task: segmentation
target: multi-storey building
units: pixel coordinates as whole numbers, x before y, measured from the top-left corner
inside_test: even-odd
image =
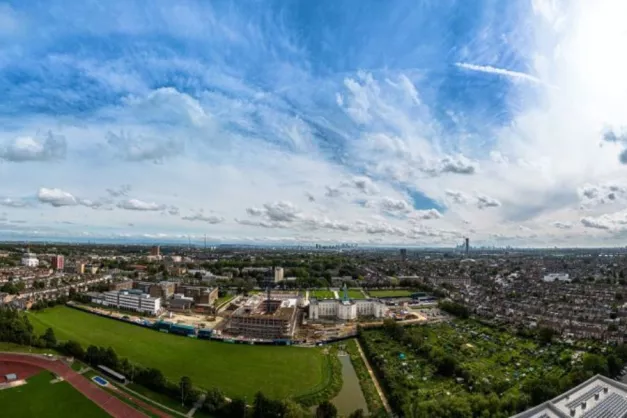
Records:
[[[64,256],[62,255],[56,255],[52,257],[51,262],[52,268],[56,270],[63,270],[64,268]]]
[[[39,261],[35,254],[33,253],[29,252],[25,253],[21,260],[21,264],[27,267],[38,267],[39,265]]]
[[[284,269],[281,267],[276,267],[274,270],[274,282],[276,283],[280,282],[284,280]]]
[[[124,290],[128,290],[133,288],[133,281],[131,280],[126,280],[122,281],[109,283],[109,290],[114,291]]]
[[[162,281],[153,285],[149,286],[148,294],[153,297],[157,297],[162,299],[162,301],[165,301],[172,297],[175,291],[176,283],[167,281]]]
[[[348,321],[355,320],[359,317],[371,317],[380,318],[384,316],[388,309],[385,304],[375,299],[345,300],[338,300],[334,299],[324,300],[319,300],[314,298],[310,300],[309,309],[309,319],[312,320],[326,319],[331,320]]]
[[[149,295],[137,290],[122,290],[120,291],[112,291],[104,292],[104,300],[103,305],[116,307],[120,309],[125,309],[152,314],[155,315],[161,310],[161,299],[152,297]]]
[[[250,338],[256,338],[268,340],[281,339],[291,339],[294,333],[297,313],[297,299],[291,299],[279,300],[273,299],[269,300],[265,299],[257,298],[251,300],[243,306],[239,308],[231,315],[224,331],[228,334]]]

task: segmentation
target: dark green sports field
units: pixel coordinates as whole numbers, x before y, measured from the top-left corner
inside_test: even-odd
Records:
[[[0,391],[0,416],[5,417],[36,418],[48,417],[53,418],[78,417],[101,418],[110,417],[107,413],[76,390],[68,382],[49,383],[54,377],[49,371],[44,371],[26,380],[26,385]]]
[[[277,346],[256,346],[205,341],[162,333],[62,306],[58,306],[41,312],[30,313],[29,318],[37,333],[43,333],[47,327],[53,327],[58,340],[72,339],[79,342],[86,348],[91,344],[114,348],[119,355],[141,365],[160,369],[168,379],[177,382],[181,376],[189,376],[195,386],[207,389],[218,386],[229,397],[246,397],[250,400],[259,389],[272,398],[283,398],[301,395],[318,388],[323,384],[324,358],[320,349]]]

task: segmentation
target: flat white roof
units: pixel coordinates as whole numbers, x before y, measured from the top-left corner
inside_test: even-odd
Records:
[[[516,415],[512,418],[592,418],[598,417],[611,418],[622,418],[627,416],[627,385],[618,382],[601,375],[596,375],[585,382],[549,401]]]

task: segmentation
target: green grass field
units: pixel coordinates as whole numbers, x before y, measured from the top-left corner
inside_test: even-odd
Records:
[[[68,382],[49,383],[54,377],[50,372],[44,371],[30,378],[26,385],[0,391],[0,415],[4,417],[36,418],[47,417],[76,417],[105,418],[110,417],[107,413],[77,391]]]
[[[313,290],[309,291],[309,296],[310,298],[325,299],[334,299],[335,297],[334,293],[332,291],[326,290]]]
[[[371,297],[407,297],[414,293],[416,293],[415,291],[407,290],[370,290],[368,292]]]
[[[349,299],[365,299],[365,296],[360,289],[348,289],[347,291]],[[343,295],[343,291],[341,291],[337,293],[339,293],[341,298]]]
[[[141,365],[160,369],[168,379],[177,382],[181,376],[189,376],[195,386],[206,389],[218,387],[229,397],[239,396],[251,399],[257,391],[261,390],[268,396],[280,399],[307,393],[322,382],[323,353],[319,350],[291,347],[241,345],[199,340],[166,334],[94,315],[63,306],[58,306],[44,311],[30,314],[29,318],[37,333],[43,333],[47,327],[53,327],[58,340],[72,339],[79,342],[86,348],[91,344],[114,348],[119,355]]]

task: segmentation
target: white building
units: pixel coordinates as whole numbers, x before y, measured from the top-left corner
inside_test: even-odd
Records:
[[[274,271],[274,282],[276,283],[280,282],[284,280],[284,269],[281,267],[276,267]]]
[[[39,261],[35,254],[33,253],[25,253],[21,260],[21,264],[27,267],[38,267],[39,265]]]
[[[557,418],[579,418],[590,417],[621,418],[627,416],[627,385],[621,383],[600,375],[597,375],[555,398],[514,416],[511,418],[540,418],[544,417]]]
[[[328,299],[320,300],[314,298],[310,300],[309,307],[309,319],[312,320],[324,319],[346,321],[356,320],[359,317],[371,317],[380,318],[384,316],[388,309],[385,304],[373,299],[347,300]]]
[[[112,291],[104,292],[104,300],[103,305],[132,310],[156,315],[161,309],[161,299],[152,297],[149,295],[136,290],[122,290],[118,291]]]
[[[542,280],[545,282],[553,282],[557,281],[564,282],[571,282],[571,280],[568,273],[551,273],[545,275]]]

